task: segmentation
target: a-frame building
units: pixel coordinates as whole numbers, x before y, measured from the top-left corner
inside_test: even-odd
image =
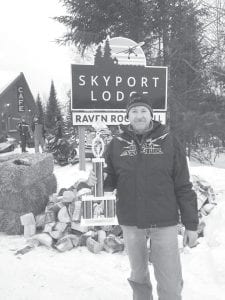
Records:
[[[9,135],[18,139],[18,134],[16,126],[21,117],[25,117],[26,121],[30,124],[33,116],[35,113],[36,108],[35,101],[25,77],[22,71],[17,77],[2,90],[0,92],[0,135],[5,134]]]

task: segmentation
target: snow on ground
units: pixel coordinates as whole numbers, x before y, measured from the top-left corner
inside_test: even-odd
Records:
[[[37,300],[41,299],[52,300],[59,300],[63,299],[72,300],[127,300],[132,299],[131,291],[126,279],[129,275],[129,265],[127,256],[125,252],[113,254],[102,252],[98,254],[92,254],[85,246],[63,253],[41,246],[22,256],[14,256],[15,252],[27,243],[22,236],[8,236],[2,233],[0,237],[0,263],[1,269],[0,292],[0,299],[9,300]],[[199,245],[193,249],[185,248],[181,254],[184,281],[183,300],[225,300],[225,156],[217,160],[215,166],[207,166],[191,163],[190,170],[192,174],[199,175],[210,183],[216,191],[217,205],[209,216],[205,217],[206,226],[205,237],[199,239]],[[79,165],[61,167],[55,166],[54,172],[57,178],[58,190],[63,187],[69,187],[79,177],[84,177],[88,172],[79,172]],[[154,299],[158,299],[155,293],[155,284],[152,266],[150,265],[150,271],[153,282],[154,292]],[[91,164],[87,163],[87,171],[91,168]]]

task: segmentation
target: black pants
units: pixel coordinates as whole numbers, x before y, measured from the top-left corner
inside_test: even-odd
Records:
[[[26,135],[23,134],[19,137],[21,137],[21,146],[22,152],[26,152],[26,149],[27,139]]]

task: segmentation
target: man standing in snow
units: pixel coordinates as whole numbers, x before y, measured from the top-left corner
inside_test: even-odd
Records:
[[[44,126],[42,121],[41,123],[40,117],[35,116],[31,125],[31,129],[33,133],[35,148],[35,153],[39,153],[39,147],[40,145],[43,153],[45,150],[45,142],[44,138],[45,134],[45,131]]]
[[[166,127],[153,120],[153,113],[149,99],[141,94],[133,93],[127,107],[127,116],[130,122],[129,126],[121,126],[122,134],[111,141],[107,148],[105,157],[107,166],[105,170],[107,174],[104,185],[105,189],[110,190],[117,189],[117,215],[119,223],[122,227],[125,244],[128,253],[131,269],[131,274],[128,280],[133,290],[133,300],[153,300],[152,289],[148,265],[149,257],[146,237],[149,232],[151,241],[150,258],[154,268],[155,277],[157,281],[157,292],[160,300],[180,300],[183,283],[177,235],[179,218],[185,227],[184,244],[191,247],[196,246],[198,218],[196,195],[189,180],[189,174],[185,152],[180,143]],[[90,174],[94,181],[94,175]]]
[[[59,138],[60,140],[63,136],[62,121],[61,123],[60,117],[56,117],[56,122],[55,135],[57,142]]]
[[[30,136],[29,128],[29,124],[25,121],[25,117],[23,116],[22,115],[21,120],[17,125],[17,129],[19,133],[20,137],[21,148],[22,152],[27,152],[26,148],[28,140],[29,140]]]

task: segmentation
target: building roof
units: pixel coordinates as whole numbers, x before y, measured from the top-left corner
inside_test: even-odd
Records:
[[[19,81],[22,77],[25,82],[34,102],[34,98],[29,86],[23,73],[24,72],[17,73],[17,75],[13,77],[12,78],[12,74],[5,74],[5,76],[1,76],[4,73],[0,72],[0,100],[1,102],[2,95],[3,97],[6,92],[18,81]],[[11,80],[9,80],[9,79],[11,75]],[[6,76],[7,75],[9,76]]]
[[[7,74],[6,72],[5,74],[1,72],[0,73],[0,99],[8,90],[13,85],[14,85],[17,80],[22,76],[24,76],[25,75],[21,72],[19,75],[18,73],[13,75],[9,73]]]
[[[20,73],[17,72],[7,71],[0,70],[0,96],[4,90],[19,76],[20,76]]]

